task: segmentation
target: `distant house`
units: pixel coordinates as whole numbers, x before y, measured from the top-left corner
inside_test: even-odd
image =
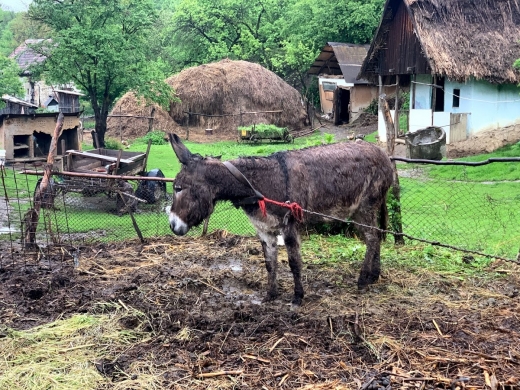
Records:
[[[358,77],[387,85],[399,84],[410,87],[410,103],[409,130],[412,131],[432,125],[441,126],[447,131],[447,143],[463,140],[476,133],[520,123],[520,90],[517,85],[520,81],[520,72],[512,67],[515,60],[520,57],[520,5],[516,2],[505,0],[487,0],[471,2],[463,0],[387,0],[380,25],[373,39]],[[380,114],[379,135],[381,140],[386,141],[386,134]]]
[[[69,86],[58,89],[53,86],[48,86],[42,81],[34,80],[29,69],[29,65],[46,60],[31,49],[30,45],[41,42],[43,40],[27,40],[9,56],[16,60],[21,69],[21,77],[26,91],[25,100],[6,95],[0,97],[6,104],[5,108],[0,110],[0,148],[6,151],[6,161],[32,161],[40,159],[45,159],[49,151],[50,144],[59,112],[65,115],[62,133],[58,141],[57,153],[60,157],[68,149],[79,149],[81,144],[81,126],[79,118],[80,113],[79,96],[83,95]]]
[[[318,77],[321,108],[322,112],[334,121],[334,125],[344,122],[352,122],[378,95],[378,88],[366,80],[356,78],[370,46],[345,43],[329,42],[323,49],[310,68],[307,73]]]

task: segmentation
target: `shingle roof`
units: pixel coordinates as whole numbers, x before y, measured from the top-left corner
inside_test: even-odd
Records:
[[[331,75],[342,75],[347,83],[361,84],[368,82],[364,80],[356,80],[362,64],[366,56],[369,45],[361,45],[345,43],[329,42],[322,50],[307,73],[317,75],[323,73]]]
[[[26,73],[29,66],[33,64],[42,62],[46,57],[40,54],[39,54],[31,48],[31,45],[41,43],[44,39],[27,39],[24,43],[17,47],[8,57],[15,60],[24,73]]]

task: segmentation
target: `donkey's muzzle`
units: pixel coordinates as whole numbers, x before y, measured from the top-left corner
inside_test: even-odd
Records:
[[[170,227],[173,233],[179,236],[183,236],[184,235],[188,232],[189,228],[185,222],[181,219],[174,213],[170,211],[169,218]]]

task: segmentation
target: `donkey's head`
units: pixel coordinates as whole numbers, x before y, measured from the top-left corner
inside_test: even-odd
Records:
[[[192,154],[181,141],[179,137],[175,134],[169,134],[169,140],[176,155],[182,165],[181,170],[175,178],[173,202],[169,211],[169,221],[171,229],[176,235],[183,235],[187,233],[190,228],[199,224],[213,212],[215,195],[215,189],[208,180],[212,173],[212,168],[217,165],[211,162],[215,159],[207,159],[197,154]]]

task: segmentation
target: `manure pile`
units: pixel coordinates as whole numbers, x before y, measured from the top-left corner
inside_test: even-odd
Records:
[[[25,329],[60,319],[67,321],[77,315],[108,315],[112,322],[94,324],[83,338],[56,346],[61,353],[75,353],[71,359],[82,359],[84,372],[98,372],[96,388],[147,388],[202,389],[214,388],[289,389],[517,389],[520,384],[520,338],[519,298],[520,274],[517,266],[497,261],[479,275],[440,274],[419,267],[412,271],[383,259],[382,280],[363,293],[357,292],[356,281],[360,265],[357,261],[327,264],[309,255],[304,260],[304,282],[307,294],[301,308],[292,311],[289,305],[293,285],[285,250],[280,250],[280,298],[274,302],[262,303],[266,287],[266,271],[258,240],[217,233],[202,238],[167,238],[143,245],[130,242],[83,248],[76,268],[59,250],[56,256],[27,262],[25,269],[17,266],[17,261],[7,262],[0,273],[0,348],[8,348],[10,358],[0,362],[0,372],[24,372],[24,361],[13,346],[20,336],[7,328]],[[52,386],[52,375],[61,369],[56,366],[43,378]],[[45,360],[51,362],[56,353],[49,351]]]

